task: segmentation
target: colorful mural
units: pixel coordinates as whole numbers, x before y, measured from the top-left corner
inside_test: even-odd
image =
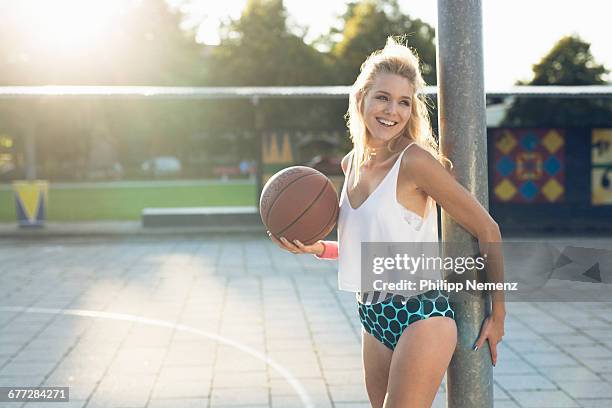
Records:
[[[506,203],[554,203],[563,202],[565,198],[565,132],[561,129],[496,129],[493,134],[494,158],[493,196],[495,201]]]
[[[612,203],[612,129],[593,129],[591,143],[591,201],[592,205],[611,205]]]

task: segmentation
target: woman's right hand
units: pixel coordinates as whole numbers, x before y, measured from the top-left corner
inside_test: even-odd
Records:
[[[278,238],[268,231],[267,232],[270,238],[275,244],[281,248],[294,254],[307,254],[322,255],[324,250],[324,246],[320,240],[311,245],[305,245],[298,240],[295,240],[292,242],[283,237]]]

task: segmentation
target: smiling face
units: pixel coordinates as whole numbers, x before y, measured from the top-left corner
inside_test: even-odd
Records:
[[[412,98],[414,94],[414,87],[409,80],[399,75],[386,73],[379,73],[374,80],[372,86],[365,96],[363,103],[363,116],[366,126],[368,138],[368,144],[374,146],[379,146],[386,143],[396,137],[405,129],[411,116],[412,106]]]

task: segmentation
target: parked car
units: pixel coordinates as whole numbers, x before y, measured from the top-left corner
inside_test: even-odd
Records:
[[[143,171],[156,176],[160,176],[175,175],[180,173],[182,169],[181,163],[179,159],[173,156],[159,156],[145,161],[141,164],[141,168]]]
[[[333,176],[342,175],[341,163],[342,157],[331,156],[317,155],[302,165],[304,165],[313,168],[328,176]]]

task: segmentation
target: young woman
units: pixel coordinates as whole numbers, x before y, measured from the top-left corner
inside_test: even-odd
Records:
[[[312,254],[325,259],[339,258],[339,289],[358,292],[360,283],[360,242],[438,242],[436,201],[460,224],[478,239],[482,249],[488,243],[502,242],[498,226],[477,200],[454,179],[444,167],[431,128],[426,104],[420,91],[425,85],[420,72],[418,58],[405,46],[389,37],[385,47],[369,56],[364,63],[351,91],[347,116],[353,148],[342,161],[345,180],[340,201],[340,213],[338,223],[338,241],[321,241],[308,246],[269,234],[271,239],[280,247],[295,254]],[[373,407],[430,407],[452,357],[456,345],[457,333],[453,310],[444,291],[433,290],[415,295],[401,302],[396,294],[375,292],[357,293],[358,311],[362,324],[363,362],[366,388]],[[488,340],[493,364],[497,361],[497,346],[504,333],[505,307],[503,301],[494,301],[491,315],[485,319],[474,350]]]

